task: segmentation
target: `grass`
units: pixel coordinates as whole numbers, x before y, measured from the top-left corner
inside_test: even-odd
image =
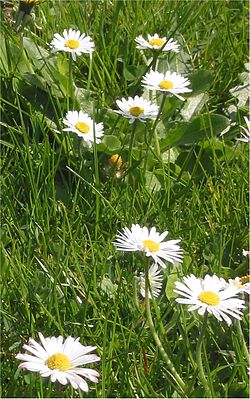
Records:
[[[2,296],[1,365],[2,397],[178,397],[180,393],[155,343],[145,317],[145,304],[136,289],[135,276],[144,270],[145,259],[137,254],[124,254],[116,251],[113,242],[117,231],[134,223],[157,227],[158,231],[169,230],[171,239],[180,238],[185,257],[182,264],[167,267],[161,296],[151,308],[156,329],[175,367],[189,388],[186,397],[208,397],[196,367],[196,345],[200,334],[202,319],[175,303],[174,281],[190,273],[203,277],[207,272],[227,279],[247,274],[248,264],[241,251],[248,248],[248,145],[234,140],[239,134],[248,103],[241,105],[229,90],[240,84],[247,60],[247,3],[240,1],[138,1],[47,1],[35,7],[36,22],[42,29],[34,27],[15,34],[12,22],[5,18],[2,23],[1,94],[1,167],[2,227],[1,232]],[[183,48],[179,55],[158,59],[158,67],[163,70],[169,67],[190,77],[194,95],[207,94],[208,99],[200,110],[184,119],[181,113],[186,104],[173,97],[166,99],[161,120],[157,127],[161,154],[160,159],[150,136],[152,125],[150,121],[136,126],[134,142],[130,147],[132,129],[127,120],[114,113],[116,99],[142,93],[141,78],[147,68],[142,54],[135,46],[134,37],[154,32],[176,38]],[[46,336],[58,335],[78,337],[83,345],[96,345],[101,361],[94,366],[100,373],[100,383],[90,384],[89,394],[51,383],[35,374],[21,371],[15,356],[30,336],[36,339],[39,330]],[[204,370],[212,397],[248,397],[247,361],[242,338],[236,323],[229,327],[210,316],[202,346]],[[73,66],[74,85],[78,88],[73,97],[69,94],[67,57],[61,53],[51,55],[49,45],[55,33],[71,27],[88,33],[95,42],[90,86],[88,91],[89,56],[78,57]],[[76,107],[92,114],[97,122],[104,121],[106,142],[87,150],[76,136],[60,133],[65,112]],[[120,153],[124,164],[122,178],[116,178],[117,170],[109,166],[108,159],[114,153]],[[248,318],[244,316],[241,323],[244,339],[248,338]],[[221,137],[219,133],[231,123],[229,131]]]

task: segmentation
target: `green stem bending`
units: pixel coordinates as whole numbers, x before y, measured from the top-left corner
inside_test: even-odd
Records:
[[[185,384],[181,377],[179,375],[169,357],[165,350],[155,329],[151,313],[149,294],[149,289],[148,270],[148,266],[146,263],[145,270],[145,301],[146,313],[148,325],[152,334],[156,344],[167,366],[167,367],[173,378],[176,382],[178,386],[179,390],[178,388],[179,393],[185,397]],[[176,385],[174,388],[177,389]]]
[[[205,389],[205,394],[210,396],[211,398],[211,391],[206,378],[203,367],[202,360],[202,345],[205,334],[207,324],[208,314],[206,311],[205,313],[201,330],[198,342],[197,341],[196,354],[196,360],[200,378],[201,382],[203,385]]]

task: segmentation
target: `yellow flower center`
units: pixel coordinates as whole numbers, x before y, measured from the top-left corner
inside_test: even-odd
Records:
[[[80,121],[76,123],[75,126],[77,130],[84,134],[88,133],[90,130],[90,126],[84,122],[80,122]]]
[[[130,109],[130,113],[131,115],[136,117],[139,116],[139,115],[144,113],[144,108],[135,106],[136,107],[131,107]]]
[[[211,306],[215,306],[219,304],[220,302],[220,297],[215,293],[211,291],[203,291],[198,297],[199,300],[204,303]]]
[[[122,165],[122,159],[120,155],[119,154],[115,154],[111,156],[109,160],[109,162],[112,166],[113,165],[115,164],[118,170],[119,169],[120,169]]]
[[[78,40],[70,39],[65,42],[65,47],[69,47],[71,49],[77,49],[79,46],[79,42]]]
[[[160,247],[159,243],[157,243],[151,240],[144,240],[143,243],[144,248],[149,248],[147,249],[151,252],[156,252],[158,251]]]
[[[166,42],[162,39],[160,38],[152,38],[149,42],[149,44],[153,46],[155,45],[160,47],[164,45],[163,44]]]
[[[58,353],[51,356],[46,360],[45,364],[51,369],[57,369],[61,371],[66,371],[71,368],[71,363],[68,357],[65,355],[61,353]]]
[[[172,89],[173,87],[173,83],[170,81],[164,80],[159,83],[159,87],[162,89]]]
[[[243,276],[240,278],[240,282],[243,284],[249,283],[250,281],[250,275],[245,275],[247,276]]]

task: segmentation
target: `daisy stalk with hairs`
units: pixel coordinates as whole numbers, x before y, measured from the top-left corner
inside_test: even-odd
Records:
[[[95,45],[91,38],[84,33],[81,34],[79,30],[75,30],[70,28],[68,31],[65,28],[62,35],[58,33],[54,34],[54,37],[51,43],[52,52],[56,52],[61,51],[71,54],[71,57],[69,57],[69,95],[72,99],[74,98],[73,83],[72,65],[72,61],[76,61],[76,56],[80,56],[83,54],[90,54],[90,63],[88,80],[87,87],[89,90],[90,79],[92,68],[92,54],[94,50]],[[69,102],[68,105],[69,108]]]
[[[173,264],[175,261],[182,262],[182,251],[178,244],[181,240],[174,240],[164,241],[164,240],[168,234],[168,230],[162,233],[157,232],[155,226],[150,229],[133,223],[131,229],[126,227],[123,229],[123,233],[118,233],[114,242],[114,244],[118,250],[128,252],[141,252],[145,254],[146,258],[152,257],[155,263],[154,269],[150,268],[147,261],[145,261],[145,273],[142,282],[142,293],[145,294],[145,305],[147,321],[152,335],[165,363],[175,382],[171,382],[173,386],[181,395],[185,395],[186,386],[184,382],[176,370],[168,354],[164,348],[157,332],[155,328],[151,312],[150,301],[151,296],[149,287],[152,282],[152,275],[154,275],[155,282],[154,280],[155,287],[151,286],[152,293],[158,294],[161,284],[161,279],[158,272],[156,270],[158,264],[161,268],[166,268],[165,260]]]

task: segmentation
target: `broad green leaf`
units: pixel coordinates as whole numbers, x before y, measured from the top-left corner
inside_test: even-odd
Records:
[[[106,145],[107,149],[111,151],[119,150],[121,146],[120,140],[116,137],[112,135],[105,135],[102,141],[102,143]]]
[[[174,268],[171,273],[170,273],[168,277],[166,286],[165,291],[166,297],[170,300],[177,297],[177,295],[174,291],[175,287],[175,282],[180,280],[179,276],[178,275],[177,270],[178,269]]]
[[[186,100],[185,104],[180,113],[185,121],[189,121],[192,117],[200,112],[207,101],[208,101],[209,97],[207,93],[202,93],[194,96],[191,96]]]
[[[148,191],[152,192],[156,192],[160,190],[161,188],[161,184],[153,172],[147,171],[145,173],[145,186],[148,190]]]
[[[75,90],[75,95],[76,99],[79,104],[82,111],[87,113],[90,115],[94,114],[93,113],[93,101],[91,98],[91,92],[88,90],[81,88],[77,87]]]
[[[192,144],[201,141],[207,140],[209,137],[218,135],[222,131],[230,124],[230,120],[224,116],[216,114],[204,114],[196,117],[192,120],[188,122],[179,123],[176,128],[169,131],[166,138],[160,141],[160,146],[163,153],[168,147],[186,144]]]
[[[195,94],[202,93],[209,89],[209,88],[213,81],[213,77],[212,73],[208,70],[197,70],[188,76],[191,83],[191,85],[192,93]]]

